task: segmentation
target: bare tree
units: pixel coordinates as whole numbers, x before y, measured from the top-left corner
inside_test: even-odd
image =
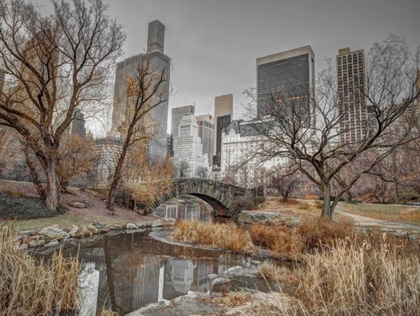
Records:
[[[188,161],[182,161],[179,163],[178,170],[179,176],[180,178],[184,178],[188,177],[188,170],[190,166]]]
[[[197,170],[197,174],[199,178],[203,179],[207,179],[209,172],[209,168],[205,167],[198,167]]]
[[[278,166],[273,168],[269,174],[268,181],[268,187],[274,189],[283,197],[283,201],[285,201],[285,203],[300,183],[299,173],[298,175],[299,169],[295,165],[291,165],[286,167]]]
[[[267,159],[277,156],[283,156],[289,158],[303,174],[307,176],[312,182],[321,188],[323,196],[323,208],[321,216],[332,218],[333,211],[342,195],[357,182],[362,175],[368,172],[400,146],[418,138],[418,131],[415,127],[417,122],[416,114],[405,124],[400,124],[401,132],[394,135],[392,129],[406,110],[420,96],[416,85],[419,80],[419,50],[412,54],[403,39],[392,36],[385,41],[374,45],[369,52],[366,64],[366,82],[354,79],[354,97],[368,102],[358,102],[368,113],[369,124],[362,122],[364,129],[363,137],[350,143],[341,141],[343,133],[352,132],[351,127],[347,126],[346,119],[351,115],[349,107],[339,106],[340,92],[337,87],[334,66],[330,67],[318,75],[317,88],[314,99],[301,98],[303,87],[295,87],[285,90],[272,91],[269,99],[261,105],[269,116],[259,117],[259,124],[255,124],[255,128],[266,138],[266,142],[258,148],[259,154]],[[338,179],[338,175],[351,165],[358,168],[347,180],[332,202],[331,195],[332,183]],[[361,164],[357,163],[359,159],[369,153],[371,158]],[[308,113],[316,113],[316,123],[314,119]]]
[[[146,57],[140,64],[134,66],[133,75],[127,87],[128,104],[127,105],[126,121],[124,123],[126,128],[124,141],[121,152],[118,158],[109,191],[107,206],[108,209],[112,210],[114,205],[116,189],[125,175],[124,170],[126,159],[129,155],[130,149],[136,150],[136,146],[144,147],[144,155],[146,155],[148,143],[154,136],[155,127],[151,115],[154,108],[167,101],[167,91],[165,91],[165,85],[169,80],[169,69],[157,69],[151,64],[150,59]]]
[[[108,7],[99,0],[86,2],[77,0],[52,0],[53,10],[52,15],[43,15],[40,9],[31,2],[23,0],[2,1],[0,9],[0,62],[7,75],[8,84],[0,94],[0,124],[12,128],[18,132],[20,136],[36,157],[46,177],[45,198],[46,206],[55,211],[59,202],[59,185],[57,170],[60,143],[74,116],[75,110],[82,107],[86,109],[93,108],[108,99],[111,90],[110,73],[116,58],[120,56],[125,38],[121,25],[107,16],[106,12]]]

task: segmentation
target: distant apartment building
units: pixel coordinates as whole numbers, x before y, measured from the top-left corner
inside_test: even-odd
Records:
[[[110,136],[105,137],[107,138],[96,139],[94,142],[95,145],[94,150],[97,155],[98,159],[98,163],[96,167],[96,177],[94,186],[101,188],[106,188],[110,185],[116,166],[117,162],[123,146],[123,139],[118,137]]]
[[[203,149],[202,153],[208,156],[209,165],[212,162],[214,149],[214,119],[213,115],[209,114],[202,115],[196,116],[198,127],[198,134],[201,139]]]
[[[336,57],[337,75],[338,101],[338,109],[344,116],[340,123],[340,142],[343,144],[353,144],[361,141],[366,136],[368,125],[368,109],[364,93],[366,82],[364,50],[352,51],[348,48],[339,49],[339,53]]]
[[[280,156],[267,160],[262,158],[259,154],[261,146],[266,146],[266,138],[259,133],[256,125],[265,123],[260,121],[252,121],[234,120],[225,130],[222,137],[222,149],[221,172],[221,176],[227,178],[231,181],[246,188],[255,187],[262,184],[266,179],[265,173],[270,172],[270,169],[277,166],[283,167],[287,165],[288,159]]]
[[[179,134],[179,125],[182,119],[185,115],[190,114],[194,115],[195,113],[195,106],[193,105],[188,105],[184,106],[175,108],[172,109],[171,122],[171,127],[170,152],[168,156],[173,157],[175,153],[175,138],[180,135]]]
[[[230,123],[233,119],[233,94],[227,94],[215,97],[214,116],[214,150],[213,165],[217,165],[220,166],[221,160],[221,155],[222,135],[223,131]]]
[[[84,118],[84,114],[81,111],[77,110],[76,110],[74,114],[73,119],[71,125],[71,134],[75,134],[82,138],[86,137],[86,131],[85,124],[86,122]]]
[[[174,153],[173,162],[176,169],[176,177],[185,177],[194,178],[198,177],[202,178],[207,177],[210,171],[207,155],[203,155],[203,151],[200,137],[198,135],[198,124],[193,114],[186,114],[179,123],[179,130],[177,134],[174,138]]]
[[[314,125],[315,115],[314,107],[311,104],[311,98],[313,98],[315,89],[315,55],[310,45],[258,58],[256,59],[257,78],[257,116],[262,117],[274,111],[270,107],[283,107],[285,111],[293,104],[302,121],[308,121],[308,124]]]
[[[129,92],[129,85],[134,82],[134,77],[136,70],[148,61],[150,67],[160,73],[165,70],[167,80],[161,85],[160,90],[150,101],[152,104],[161,103],[155,107],[147,118],[148,124],[152,130],[153,137],[150,141],[148,147],[148,153],[150,158],[166,158],[167,154],[167,139],[166,135],[168,118],[169,81],[171,60],[164,52],[164,44],[165,26],[157,20],[149,23],[148,30],[148,42],[147,53],[139,54],[128,58],[116,64],[116,72],[114,94],[114,102],[112,118],[112,130],[121,132],[121,136],[125,137],[126,130],[132,111],[129,106],[132,105],[133,99]]]

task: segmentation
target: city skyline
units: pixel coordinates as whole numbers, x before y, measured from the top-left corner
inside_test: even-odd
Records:
[[[256,86],[255,67],[256,58],[310,44],[317,58],[314,70],[319,71],[325,67],[325,56],[334,60],[338,48],[351,47],[355,50],[364,49],[366,53],[373,43],[385,40],[389,34],[404,36],[412,48],[420,44],[420,34],[418,30],[418,15],[420,4],[416,1],[381,1],[379,6],[377,2],[355,1],[349,2],[325,0],[315,2],[311,1],[222,1],[179,1],[147,0],[118,2],[114,0],[108,0],[110,8],[109,15],[124,25],[127,38],[124,48],[125,53],[119,61],[147,50],[147,27],[149,22],[158,19],[166,26],[165,53],[172,58],[171,84],[175,94],[169,100],[169,110],[187,104],[196,104],[196,115],[212,112],[214,96],[231,93],[234,98],[234,119],[239,118],[241,105],[248,102],[242,92],[245,88]],[[39,4],[50,7],[49,0],[39,0]]]

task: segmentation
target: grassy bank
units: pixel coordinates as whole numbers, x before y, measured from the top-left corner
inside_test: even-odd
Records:
[[[77,288],[78,282],[79,264],[76,259],[65,259],[59,254],[54,254],[50,264],[39,264],[34,258],[19,250],[19,246],[14,240],[16,237],[16,232],[13,225],[0,226],[0,314],[9,316],[20,315],[48,315],[63,314],[74,315],[78,308],[79,299]]]
[[[375,204],[357,203],[359,204],[340,203],[340,208],[349,213],[369,217],[376,219],[385,220],[395,222],[402,222],[414,224],[420,224],[420,207],[416,207],[404,205],[393,205]]]

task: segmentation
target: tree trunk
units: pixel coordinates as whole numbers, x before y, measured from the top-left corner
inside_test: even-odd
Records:
[[[395,204],[398,204],[399,202],[399,186],[397,182],[395,182]]]
[[[31,175],[32,181],[41,199],[45,199],[46,195],[45,189],[39,179],[38,174],[36,171],[36,169],[35,165],[29,156],[29,149],[26,145],[24,148],[25,160],[28,166]]]
[[[59,202],[59,183],[57,173],[57,163],[58,159],[56,154],[51,153],[51,154],[48,158],[48,162],[46,175],[47,185],[45,201],[47,207],[55,212],[58,206]]]
[[[332,219],[331,199],[331,192],[330,183],[326,183],[323,187],[323,208],[322,212],[321,217],[327,217],[331,219]]]

